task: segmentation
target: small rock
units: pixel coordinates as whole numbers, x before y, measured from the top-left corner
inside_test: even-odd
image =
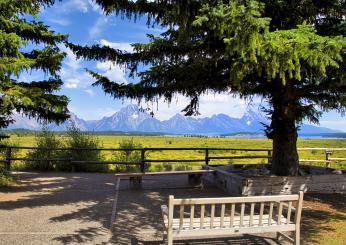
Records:
[[[337,175],[341,174],[340,175],[344,173],[340,170],[339,170],[336,169],[331,172],[334,174],[339,174]]]

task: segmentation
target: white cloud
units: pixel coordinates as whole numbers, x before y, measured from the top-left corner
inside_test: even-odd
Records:
[[[93,11],[99,13],[101,15],[103,14],[103,10],[101,9],[99,5],[98,5],[92,0],[88,0],[88,2],[91,7]]]
[[[66,59],[64,62],[66,66],[67,66],[71,69],[75,71],[76,70],[80,69],[80,64],[81,60],[77,59],[76,55],[75,55],[71,49],[67,48],[64,46],[62,46],[61,49],[67,54]]]
[[[66,13],[74,11],[79,11],[83,13],[87,13],[88,12],[90,7],[91,7],[89,2],[86,0],[68,0],[70,1],[65,1],[60,5],[62,6],[59,6],[55,9],[59,12],[63,12]]]
[[[77,88],[81,82],[79,82],[81,81],[75,78],[71,78],[66,80],[66,85],[65,83],[66,88]]]
[[[99,35],[100,35],[103,30],[103,29],[108,22],[108,21],[107,17],[103,16],[100,16],[96,21],[93,26],[90,27],[89,32],[89,37],[91,38],[95,38]]]
[[[130,43],[123,43],[111,42],[107,40],[103,39],[102,38],[99,42],[102,46],[106,46],[116,49],[118,49],[129,52],[133,52],[133,48]]]
[[[49,21],[49,22],[63,26],[68,26],[72,23],[68,20],[66,19],[58,19],[52,18],[47,20]]]
[[[97,62],[96,64],[96,68],[101,71],[101,73],[102,75],[107,77],[108,78],[112,81],[119,83],[127,83],[127,81],[125,77],[125,72],[123,68],[122,68],[118,65],[111,62]]]
[[[223,113],[233,117],[239,118],[243,116],[245,112],[249,109],[249,103],[244,100],[225,93],[217,94],[211,94],[202,95],[200,98],[199,111],[202,114],[198,117],[209,117],[218,114]],[[148,106],[154,110],[155,117],[161,120],[166,120],[170,118],[177,113],[181,113],[181,112],[189,103],[189,98],[179,95],[172,100],[171,104],[167,104],[164,99],[160,99],[158,103],[144,103],[140,104],[144,107]],[[259,100],[256,100],[252,103],[254,107],[258,106]]]
[[[95,95],[94,91],[91,89],[86,89],[83,91],[89,95],[89,96],[94,97]]]
[[[64,61],[63,60],[63,65],[64,65],[60,72],[61,78],[62,76],[63,81],[65,81],[65,87],[68,88],[73,89],[82,88],[86,88],[92,84],[93,80],[93,79],[90,74],[85,71],[84,68],[81,63],[82,61],[77,59],[76,55],[68,48],[64,46],[60,46],[61,50],[67,53],[67,55]]]

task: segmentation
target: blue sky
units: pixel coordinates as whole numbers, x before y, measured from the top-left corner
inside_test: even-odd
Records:
[[[102,45],[106,45],[117,48],[131,51],[130,43],[137,42],[145,42],[148,40],[145,34],[149,33],[157,35],[163,31],[158,28],[148,28],[145,23],[146,19],[144,18],[135,23],[127,19],[123,19],[113,16],[104,16],[98,7],[92,3],[92,0],[69,0],[67,1],[57,2],[52,8],[43,9],[38,19],[43,21],[54,30],[61,33],[70,35],[70,41],[78,44],[89,45],[98,43]],[[74,54],[69,50],[64,47],[61,48],[68,54],[63,63],[63,67],[61,71],[61,77],[65,83],[60,93],[68,96],[71,100],[69,109],[79,117],[89,120],[99,119],[105,116],[110,116],[124,106],[131,103],[131,101],[114,100],[103,92],[101,88],[97,87],[92,87],[93,79],[85,72],[85,68],[97,71],[102,74],[106,75],[115,81],[122,82],[130,82],[123,68],[108,62],[86,62],[82,60],[77,60]],[[249,107],[247,102],[224,94],[219,95],[209,94],[201,97],[200,109],[202,116],[209,116],[219,113],[224,113],[233,117],[241,117]],[[164,101],[160,102],[158,110],[156,112],[156,102],[154,106],[155,110],[155,116],[160,119],[166,119],[181,111],[188,102],[186,98],[179,96],[169,105],[165,104]],[[330,112],[324,114],[319,125],[346,131],[346,118],[341,116],[335,112]],[[32,73],[24,75],[23,79],[29,79],[34,80],[40,78],[41,74],[33,72]],[[260,103],[260,99],[256,99],[251,107],[256,109]]]

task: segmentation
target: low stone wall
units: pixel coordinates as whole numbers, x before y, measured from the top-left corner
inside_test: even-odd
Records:
[[[302,176],[291,177],[273,176],[255,176],[251,177],[247,176],[243,176],[232,169],[232,165],[225,165],[216,167],[204,166],[205,169],[212,169],[217,171],[214,173],[210,173],[203,176],[203,181],[206,181],[224,190],[231,195],[240,195],[247,196],[256,195],[287,194],[296,193],[300,191],[311,193],[346,193],[346,174],[313,174]],[[314,167],[314,172],[319,173],[323,172],[324,168]]]

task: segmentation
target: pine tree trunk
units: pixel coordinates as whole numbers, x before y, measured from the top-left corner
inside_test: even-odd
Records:
[[[283,176],[294,176],[298,174],[299,160],[297,149],[297,139],[298,137],[296,123],[296,102],[291,92],[293,91],[287,84],[286,86],[279,88],[276,95],[272,100],[273,110],[271,127],[272,131],[271,136],[273,140],[272,168],[271,170],[272,174]]]
[[[273,136],[273,143],[272,166],[272,173],[277,175],[284,176],[293,176],[297,175],[299,162],[296,143],[297,143],[297,135],[296,128],[290,123],[286,121],[281,127],[287,130],[278,130]]]

